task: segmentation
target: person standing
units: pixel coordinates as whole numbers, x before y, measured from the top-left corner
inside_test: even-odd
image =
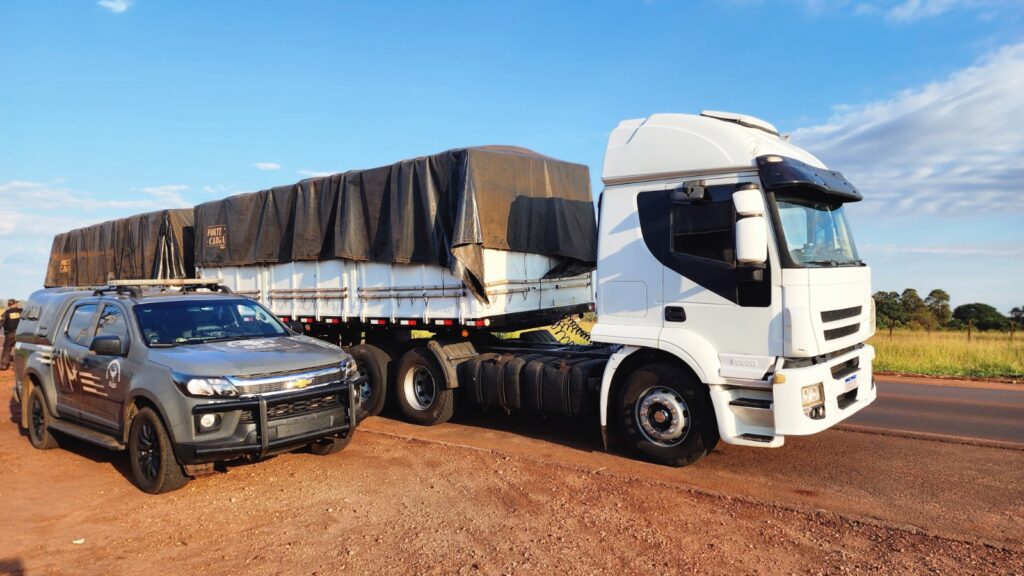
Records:
[[[3,330],[3,340],[2,357],[0,357],[0,371],[7,370],[11,364],[15,342],[15,334],[21,316],[22,310],[16,299],[10,299],[7,303],[8,307],[0,317],[0,324]]]

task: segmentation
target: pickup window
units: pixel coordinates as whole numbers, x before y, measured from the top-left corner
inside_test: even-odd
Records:
[[[123,342],[127,340],[128,336],[127,327],[124,316],[120,308],[116,306],[108,304],[104,308],[99,318],[96,336],[111,335],[118,336]]]
[[[69,321],[67,329],[67,335],[69,339],[79,345],[87,347],[91,344],[92,336],[91,330],[93,317],[96,311],[96,304],[83,304],[75,308]]]

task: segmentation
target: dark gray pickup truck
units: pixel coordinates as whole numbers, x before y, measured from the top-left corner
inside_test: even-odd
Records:
[[[145,492],[162,493],[182,487],[191,476],[212,470],[214,462],[245,457],[253,459],[305,446],[320,455],[335,452],[346,446],[355,431],[358,373],[350,356],[336,346],[294,333],[257,302],[228,293],[219,286],[152,291],[120,286],[96,290],[46,289],[31,295],[17,332],[15,350],[16,394],[22,405],[21,421],[33,446],[44,449],[56,447],[60,433],[115,450],[128,450],[135,483]]]

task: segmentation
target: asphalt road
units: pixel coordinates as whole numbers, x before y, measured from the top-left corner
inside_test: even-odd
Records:
[[[934,434],[964,438],[1024,444],[1024,385],[1018,390],[997,388],[963,387],[945,384],[901,383],[887,381],[883,378],[877,381],[879,395],[873,404],[847,420],[849,424],[889,431]]]

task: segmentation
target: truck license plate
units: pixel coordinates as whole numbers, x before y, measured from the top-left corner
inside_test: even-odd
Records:
[[[857,374],[854,374],[844,379],[844,392],[848,392],[858,387]]]
[[[303,434],[321,429],[326,429],[331,427],[333,423],[331,416],[321,416],[317,415],[300,421],[283,424],[277,426],[277,438],[285,438]]]

